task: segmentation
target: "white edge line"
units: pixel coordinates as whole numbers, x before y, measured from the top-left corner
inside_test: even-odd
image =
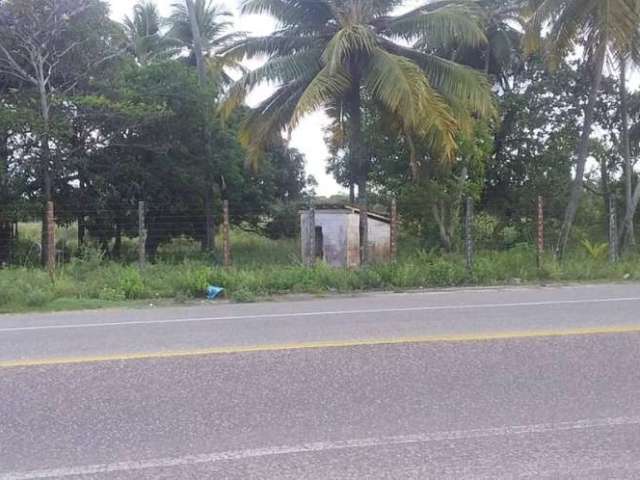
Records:
[[[633,426],[640,425],[640,417],[614,417],[616,418],[591,419],[566,422],[467,430],[448,431],[422,434],[367,438],[337,441],[314,442],[297,445],[238,450],[198,455],[190,455],[179,457],[168,457],[137,461],[131,461],[19,472],[0,472],[0,480],[36,480],[108,473],[136,471],[159,468],[168,468],[265,457],[305,453],[314,453],[339,450],[411,444],[505,436],[537,434],[566,431],[574,431],[621,426]]]
[[[1,333],[69,329],[114,327],[205,322],[235,320],[290,318],[297,318],[325,316],[407,312],[461,310],[509,308],[544,306],[557,306],[561,305],[619,303],[636,302],[640,301],[640,297],[623,297],[620,298],[586,299],[576,300],[531,302],[490,304],[454,305],[396,308],[308,312],[242,315],[211,317],[180,318],[168,319],[110,322],[75,324],[46,325],[0,328]]]

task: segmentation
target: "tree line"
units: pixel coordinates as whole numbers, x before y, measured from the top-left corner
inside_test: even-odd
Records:
[[[393,196],[399,199],[403,221],[424,239],[455,250],[462,198],[472,196],[482,205],[484,228],[492,232],[499,229],[505,244],[524,240],[535,198],[543,195],[557,228],[554,251],[562,259],[571,241],[605,219],[610,199],[618,199],[622,220],[618,235],[627,252],[635,248],[635,216],[640,197],[640,184],[634,171],[640,136],[638,95],[628,92],[628,75],[638,60],[639,0],[430,0],[408,11],[401,0],[243,0],[240,14],[270,16],[278,24],[272,34],[258,38],[234,30],[231,15],[209,0],[186,0],[176,3],[169,18],[161,18],[153,2],[136,3],[131,16],[121,23],[109,20],[107,4],[99,0],[4,0],[0,2],[0,162],[0,221],[13,209],[41,211],[42,203],[53,198],[84,231],[99,233],[104,244],[127,232],[136,201],[143,198],[159,212],[194,218],[154,229],[154,211],[149,212],[149,251],[173,235],[185,234],[201,240],[204,249],[212,249],[220,199],[232,197],[236,221],[277,232],[291,229],[277,221],[278,206],[301,200],[307,188],[303,156],[287,147],[283,134],[295,128],[306,114],[323,108],[332,121],[323,134],[330,148],[329,170],[350,192],[350,201],[359,204],[363,263],[367,263],[367,210]],[[255,108],[246,107],[246,98],[257,86],[272,84],[272,94]],[[251,59],[263,60],[258,68],[248,70],[244,65]]]

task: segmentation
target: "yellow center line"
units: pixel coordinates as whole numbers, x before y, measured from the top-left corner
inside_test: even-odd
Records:
[[[245,346],[228,346],[179,351],[168,351],[129,353],[118,353],[102,355],[78,356],[8,360],[0,361],[0,368],[9,368],[109,362],[140,360],[163,359],[245,353],[272,352],[318,349],[330,349],[367,346],[400,345],[442,343],[485,342],[489,341],[537,338],[640,333],[640,326],[585,327],[569,329],[514,331],[424,336],[413,336],[393,338],[380,338],[345,340],[335,340],[281,344],[272,344]]]

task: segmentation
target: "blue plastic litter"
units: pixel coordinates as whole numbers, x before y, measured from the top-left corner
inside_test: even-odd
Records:
[[[207,289],[207,296],[208,300],[213,300],[217,298],[223,291],[224,293],[224,288],[216,286],[210,285],[209,285]]]

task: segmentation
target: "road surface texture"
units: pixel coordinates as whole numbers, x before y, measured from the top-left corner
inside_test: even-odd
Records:
[[[0,317],[0,480],[57,479],[238,479],[318,479],[639,479],[640,469],[640,284],[536,288],[452,290],[410,294],[385,294],[278,303]]]

